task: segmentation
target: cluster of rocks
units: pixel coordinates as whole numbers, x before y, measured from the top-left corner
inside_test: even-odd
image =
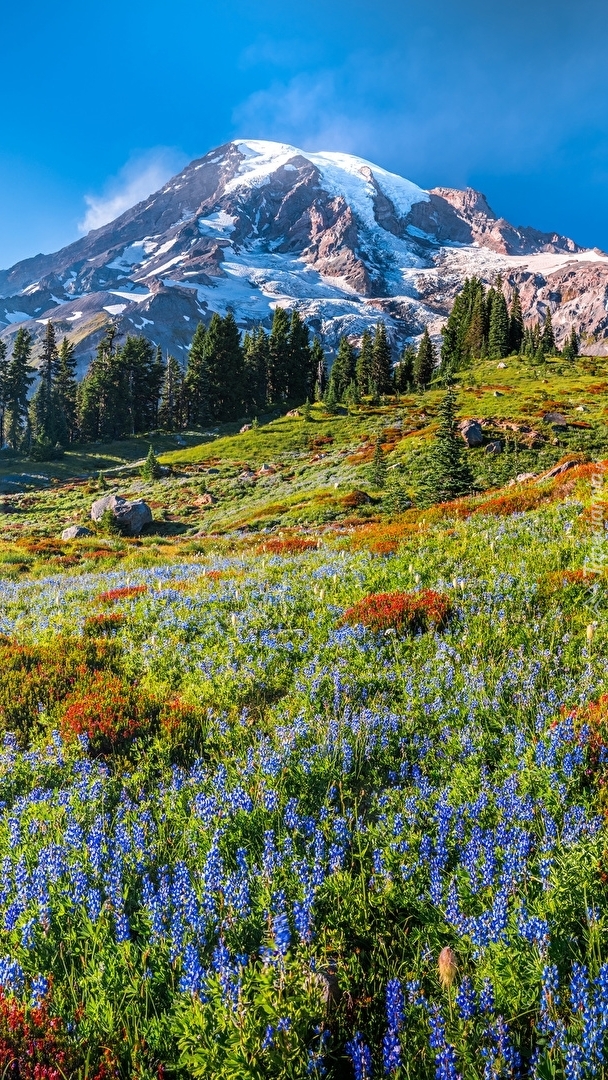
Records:
[[[513,479],[509,481],[508,486],[511,487],[517,484],[534,480],[537,484],[561,475],[580,464],[579,459],[573,458],[560,462],[551,468],[539,474],[531,473],[525,473],[519,474]]]
[[[493,428],[507,433],[511,432],[517,435],[519,440],[530,449],[535,449],[542,445],[543,437],[539,432],[525,423],[489,417],[485,422]],[[484,430],[481,420],[473,419],[462,420],[459,426],[460,433],[469,448],[475,448],[483,446],[485,442]],[[568,428],[568,421],[562,414],[555,412],[549,412],[543,415],[543,422],[551,425],[556,430]],[[485,444],[486,452],[495,454],[501,452],[503,448],[501,440],[493,439]]]
[[[258,479],[273,476],[277,474],[278,468],[272,465],[264,464],[256,471],[252,470],[247,467],[239,474],[238,479],[241,483],[253,482]]]
[[[101,521],[105,513],[109,511],[113,516],[123,535],[138,536],[146,525],[151,524],[153,520],[152,510],[144,500],[136,500],[130,501],[118,495],[111,494],[94,501],[90,513],[91,519],[95,522]],[[91,530],[83,526],[73,525],[64,529],[60,537],[64,540],[80,539],[94,535]]]
[[[476,448],[484,445],[484,432],[480,421],[471,419],[462,422],[459,426],[460,433],[469,448]],[[501,453],[503,448],[501,440],[491,440],[485,446],[486,453],[495,454]]]

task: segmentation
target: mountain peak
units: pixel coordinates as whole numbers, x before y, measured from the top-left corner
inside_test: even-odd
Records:
[[[395,344],[418,336],[426,326],[437,336],[464,277],[475,273],[490,282],[500,272],[506,280],[520,283],[528,317],[544,314],[547,304],[556,305],[556,274],[584,274],[589,298],[589,329],[604,328],[597,299],[608,274],[608,258],[581,249],[569,238],[513,226],[496,215],[481,192],[437,187],[430,191],[361,157],[336,151],[308,151],[286,143],[237,138],[195,160],[158,191],[113,221],[53,255],[37,256],[0,273],[0,334],[10,338],[21,324],[40,335],[49,318],[75,341],[84,366],[110,318],[122,333],[140,333],[184,359],[197,321],[208,321],[213,311],[233,310],[242,329],[270,321],[274,306],[295,306],[331,349],[343,333],[358,336],[382,317]],[[568,330],[573,315],[566,302],[553,321]]]

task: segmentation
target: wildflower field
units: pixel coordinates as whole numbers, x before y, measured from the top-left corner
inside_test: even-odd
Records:
[[[378,554],[363,532],[319,533],[314,544],[236,540],[231,546],[109,571],[53,570],[52,576],[0,581],[0,720],[4,743],[0,759],[0,1076],[24,1078],[304,1078],[573,1078],[605,1075],[608,1025],[608,837],[604,783],[608,775],[608,673],[606,669],[606,581],[580,572],[591,537],[583,502],[571,499],[510,516],[451,517],[415,530],[392,526],[390,550]]]
[[[485,440],[502,439],[502,452],[466,451],[476,481],[471,495],[426,508],[418,498],[424,462],[432,449],[440,390],[326,414],[320,404],[239,434],[238,425],[184,439],[154,437],[164,471],[153,479],[133,474],[148,445],[140,439],[78,455],[30,478],[16,459],[0,464],[0,899],[0,1080],[301,1080],[587,1079],[608,1077],[608,575],[585,566],[604,538],[607,437],[603,399],[608,362],[583,358],[567,369],[552,360],[540,373],[513,357],[499,375],[491,361],[475,363],[461,388],[461,411],[484,418]],[[109,490],[148,500],[155,522],[141,538],[108,535],[90,523],[91,501]],[[387,473],[383,490],[369,483],[369,469],[380,446]],[[60,533],[71,524],[91,526],[93,536],[63,541]],[[542,417],[559,405],[569,424],[557,431]]]

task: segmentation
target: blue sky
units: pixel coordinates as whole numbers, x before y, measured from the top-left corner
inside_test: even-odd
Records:
[[[495,211],[515,223],[558,230],[587,245],[608,248],[608,11],[604,0],[510,0],[509,4],[475,0],[291,0],[81,0],[4,2],[0,78],[0,268],[40,251],[53,251],[148,194],[191,159],[234,137],[278,139],[312,150],[329,149],[358,153],[425,186],[472,186],[484,191]]]

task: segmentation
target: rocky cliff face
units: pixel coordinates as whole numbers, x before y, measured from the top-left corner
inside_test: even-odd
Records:
[[[582,248],[566,237],[513,226],[495,215],[482,193],[441,188],[427,191],[358,157],[334,153],[308,153],[284,144],[244,141],[228,143],[193,162],[160,190],[112,222],[52,255],[38,255],[0,273],[0,334],[9,338],[24,324],[40,338],[49,318],[76,342],[83,369],[107,323],[114,319],[121,333],[139,333],[184,359],[197,321],[232,308],[241,327],[270,322],[275,305],[296,306],[331,349],[343,333],[357,335],[383,316],[395,343],[415,338],[427,324],[438,335],[465,275],[478,274],[490,283],[500,271],[507,282],[520,284],[526,319],[536,319],[551,306],[558,335],[569,331],[571,323],[598,339],[593,349],[608,351],[608,256]]]

